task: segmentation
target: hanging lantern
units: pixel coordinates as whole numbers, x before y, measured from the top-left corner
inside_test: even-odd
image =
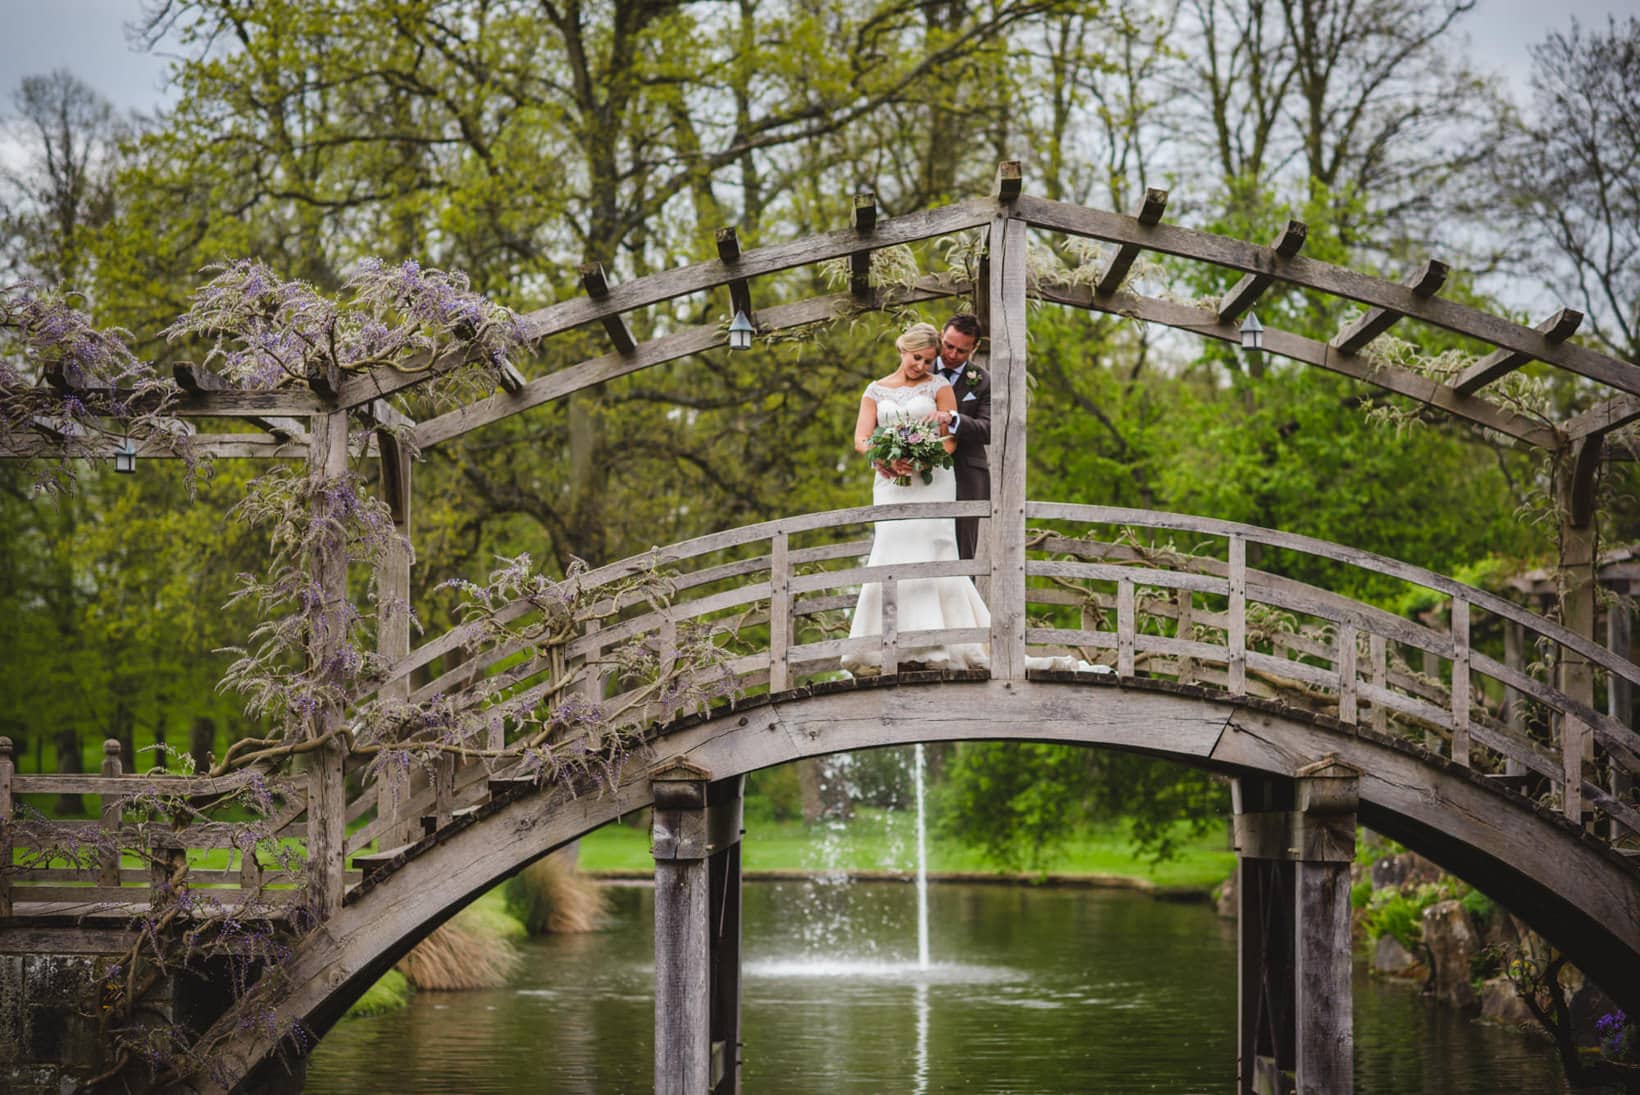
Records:
[[[743,310],[737,311],[729,328],[729,346],[731,350],[744,350],[750,348],[755,329]]]
[[[1240,326],[1241,347],[1244,351],[1259,352],[1263,350],[1263,335],[1264,327],[1257,318],[1255,313],[1249,312]]]
[[[127,437],[115,451],[114,458],[115,472],[123,474],[131,474],[135,472],[136,450],[131,440]]]

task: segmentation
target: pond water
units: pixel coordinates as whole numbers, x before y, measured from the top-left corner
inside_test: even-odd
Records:
[[[902,884],[748,883],[744,896],[744,1088],[749,1092],[1230,1092],[1234,1085],[1234,928],[1204,905],[1163,902],[1125,891],[935,884],[930,894],[932,968],[917,970],[915,888]],[[386,1016],[344,1022],[322,1041],[310,1064],[306,1090],[313,1095],[410,1095],[641,1092],[652,1089],[652,892],[639,886],[614,889],[609,931],[532,941],[512,986],[490,992],[417,994],[409,1008]],[[1456,1095],[1560,1091],[1559,1072],[1548,1044],[1432,1006],[1408,987],[1372,980],[1358,966],[1356,982],[1357,1092]]]

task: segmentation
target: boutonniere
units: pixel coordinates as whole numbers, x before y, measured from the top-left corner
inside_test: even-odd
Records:
[[[965,378],[968,383],[972,385],[977,385],[981,377],[976,369],[970,368],[965,374]]]

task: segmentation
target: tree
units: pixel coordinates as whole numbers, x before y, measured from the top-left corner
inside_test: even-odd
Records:
[[[1579,305],[1587,316],[1587,331],[1605,350],[1632,361],[1640,360],[1640,20],[1632,16],[1624,23],[1612,18],[1604,32],[1587,32],[1574,21],[1569,32],[1555,32],[1533,49],[1533,103],[1529,115],[1510,119],[1493,175],[1496,192],[1528,230],[1526,260],[1534,264],[1551,287]]]

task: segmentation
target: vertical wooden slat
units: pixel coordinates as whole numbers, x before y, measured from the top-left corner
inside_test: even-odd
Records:
[[[1354,725],[1358,720],[1357,663],[1357,649],[1358,627],[1352,622],[1345,622],[1339,628],[1337,637],[1338,647],[1336,666],[1339,677],[1339,720],[1345,724]]]
[[[1371,667],[1371,680],[1375,688],[1383,690],[1388,688],[1387,671],[1387,640],[1382,634],[1370,633],[1368,638]],[[1373,702],[1371,716],[1372,729],[1380,733],[1387,732],[1387,706],[1381,702]]]
[[[771,694],[787,690],[790,686],[791,599],[790,591],[789,536],[785,531],[776,531],[771,537],[770,560],[770,606],[769,689]]]
[[[12,785],[15,769],[13,741],[8,737],[0,736],[0,863],[8,867],[13,863],[13,846],[11,831],[14,800]],[[9,870],[0,870],[0,918],[12,916],[11,889],[11,874]]]
[[[899,672],[897,613],[897,579],[890,577],[881,582],[882,625],[881,632],[881,672],[886,675]]]
[[[1440,681],[1439,658],[1434,652],[1424,648],[1421,652],[1421,674],[1434,685],[1438,686]],[[1425,748],[1434,753],[1439,753],[1441,749],[1441,743],[1437,734],[1432,730],[1425,729],[1423,736]]]
[[[102,855],[99,872],[99,886],[118,886],[120,882],[120,851],[118,835],[122,810],[122,797],[111,793],[101,795],[100,824],[109,846]],[[116,777],[122,775],[121,745],[117,739],[109,738],[104,742],[104,757],[99,771],[103,777]]]
[[[1451,758],[1456,764],[1466,767],[1470,766],[1469,741],[1471,688],[1469,636],[1470,630],[1469,601],[1462,597],[1453,597],[1450,606],[1451,619],[1450,630],[1453,646],[1451,690],[1451,710],[1453,722],[1451,749]]]
[[[1624,582],[1613,589],[1618,596],[1607,604],[1607,649],[1625,660],[1631,660],[1633,613],[1628,586]],[[1633,726],[1632,684],[1618,674],[1606,673],[1607,714],[1625,726]],[[1634,774],[1619,764],[1611,764],[1608,789],[1617,800],[1628,802],[1633,791]],[[1608,836],[1616,838],[1619,831],[1613,830]]]
[[[583,658],[584,677],[581,684],[583,698],[590,704],[595,705],[603,700],[603,679],[600,664],[602,651],[594,636],[602,629],[602,621],[598,619],[588,619],[584,625],[584,634],[586,638],[594,640],[587,648]]]
[[[1118,645],[1117,672],[1119,676],[1132,678],[1134,671],[1135,634],[1134,585],[1129,579],[1120,579],[1117,584],[1117,611]]]
[[[989,365],[992,384],[992,439],[989,448],[991,479],[990,557],[991,639],[991,677],[999,679],[1023,679],[1025,675],[1025,547],[1023,534],[1026,497],[1026,224],[1004,216],[993,220],[990,229],[989,319],[991,324]]]
[[[1175,634],[1178,639],[1189,641],[1194,639],[1193,602],[1192,591],[1181,589],[1176,591],[1177,624]],[[1195,659],[1180,654],[1177,665],[1177,678],[1180,683],[1192,683],[1195,676]]]
[[[1570,713],[1561,716],[1561,743],[1563,766],[1562,804],[1564,816],[1579,824],[1582,823],[1583,802],[1582,797],[1582,775],[1584,754],[1590,734],[1584,723]]]
[[[1523,739],[1526,735],[1526,714],[1524,698],[1514,687],[1505,685],[1502,718],[1512,737]],[[1504,664],[1511,669],[1524,674],[1525,666],[1522,649],[1523,630],[1521,625],[1510,619],[1503,622],[1504,640]],[[1527,770],[1522,762],[1511,757],[1505,759],[1505,775],[1522,775]]]
[[[1236,696],[1246,693],[1246,542],[1240,535],[1230,535],[1228,547],[1228,603],[1227,670],[1229,691]]]

